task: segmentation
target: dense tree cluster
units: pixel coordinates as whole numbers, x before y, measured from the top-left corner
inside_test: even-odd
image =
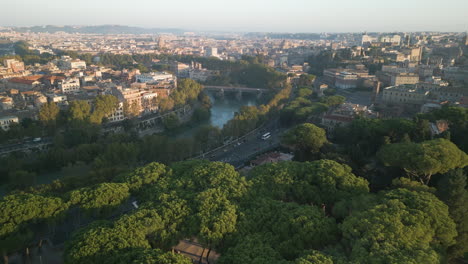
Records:
[[[0,203],[3,213],[1,241],[7,244],[13,237],[19,242],[3,252],[7,254],[27,244],[35,226],[51,221],[60,222],[59,216],[74,207],[95,211],[120,212],[115,207],[127,203],[130,196],[135,197],[139,206],[113,220],[99,220],[75,232],[66,244],[64,257],[66,263],[137,263],[147,261],[154,263],[191,263],[187,257],[169,251],[182,239],[197,239],[208,255],[214,250],[220,254],[219,263],[439,263],[448,259],[457,260],[467,248],[465,214],[467,207],[466,175],[461,171],[451,171],[441,177],[438,190],[402,177],[386,190],[371,193],[366,180],[353,174],[349,166],[329,160],[318,160],[310,162],[284,162],[268,164],[254,168],[245,178],[230,165],[219,162],[192,160],[166,166],[159,163],[152,163],[114,178],[113,181],[72,190],[64,196],[49,191],[35,194],[18,194],[5,197]],[[95,214],[98,218],[107,215]]]

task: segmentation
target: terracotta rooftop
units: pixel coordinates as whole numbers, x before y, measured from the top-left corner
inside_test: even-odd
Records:
[[[8,82],[15,83],[32,84],[37,81],[43,77],[42,75],[36,75],[32,76],[18,77],[10,79],[9,78]]]

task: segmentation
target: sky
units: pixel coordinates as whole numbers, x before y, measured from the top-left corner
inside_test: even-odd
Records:
[[[225,31],[248,32],[364,32],[423,31],[468,31],[468,0],[321,0],[215,0],[120,0],[0,0],[0,26],[67,25],[98,25],[109,24],[135,26],[151,28],[178,28],[190,31]]]

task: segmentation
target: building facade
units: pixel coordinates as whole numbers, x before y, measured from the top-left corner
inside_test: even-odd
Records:
[[[0,117],[0,127],[5,131],[9,130],[11,124],[19,122],[18,117],[14,116],[3,116],[5,117]]]
[[[81,86],[80,84],[80,80],[77,78],[69,78],[71,79],[67,79],[60,82],[58,86],[61,91],[66,94],[69,93],[75,93],[79,91]]]

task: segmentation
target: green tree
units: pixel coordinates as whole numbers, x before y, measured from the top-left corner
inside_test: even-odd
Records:
[[[334,264],[333,259],[330,257],[319,251],[313,250],[312,250],[303,256],[295,260],[295,264]]]
[[[159,110],[162,112],[167,112],[174,109],[175,103],[174,105],[174,100],[171,98],[164,98],[166,99],[161,99],[159,102]]]
[[[39,120],[46,124],[50,125],[51,124],[55,124],[57,118],[59,114],[60,109],[58,107],[54,102],[49,102],[41,106],[39,113]]]
[[[118,206],[125,200],[130,196],[129,189],[127,185],[123,183],[103,183],[91,187],[87,187],[71,191],[69,195],[69,200],[71,204],[80,206],[82,208],[99,212],[103,212]]]
[[[379,151],[378,156],[383,163],[387,166],[395,166],[404,169],[410,177],[416,177],[423,183],[428,184],[433,174],[447,172],[452,169],[457,168],[462,168],[468,165],[468,155],[462,151],[453,143],[445,139],[436,139],[434,140],[426,141],[419,143],[399,143],[386,145]]]
[[[299,86],[311,86],[313,83],[316,77],[314,75],[308,74],[303,74],[301,75],[300,75],[298,83]]]
[[[317,153],[324,144],[328,142],[326,136],[325,130],[314,125],[309,123],[304,123],[293,128],[288,131],[282,136],[281,143],[292,147],[299,155],[303,156],[312,153]]]
[[[209,189],[197,195],[198,208],[197,219],[200,223],[200,228],[198,238],[208,247],[207,260],[213,247],[218,245],[226,235],[235,231],[237,220],[236,206],[229,201],[221,189]]]
[[[457,231],[456,244],[449,248],[449,258],[452,260],[461,260],[468,251],[468,221],[467,217],[468,213],[468,201],[467,178],[466,174],[464,174],[462,169],[456,169],[450,171],[444,175],[438,183],[437,193],[438,197],[448,205],[450,215],[456,224],[457,226]]]
[[[338,229],[334,219],[326,217],[324,212],[317,207],[308,205],[300,205],[296,203],[290,203],[268,199],[260,199],[253,201],[245,212],[245,221],[239,224],[240,233],[238,242],[242,243],[245,236],[257,233],[261,236],[264,242],[268,242],[272,247],[279,252],[282,257],[288,260],[293,260],[299,256],[304,250],[321,248],[335,241]]]
[[[337,96],[327,96],[320,98],[320,101],[325,104],[329,106],[335,106],[340,105],[344,103],[345,103],[346,99],[345,97],[336,95]]]
[[[93,167],[96,168],[122,167],[124,168],[134,166],[137,162],[139,154],[139,149],[137,144],[133,143],[123,143],[115,142],[107,145],[102,153],[94,159],[93,163]]]
[[[139,112],[139,108],[136,101],[135,103],[135,101],[130,104],[127,102],[124,103],[123,106],[124,115],[127,117],[133,118],[139,115],[140,111]]]
[[[114,225],[108,221],[96,221],[87,227],[73,234],[72,238],[65,245],[64,257],[65,263],[71,264],[78,263],[101,263],[106,262],[107,259],[118,252],[118,250],[139,248],[144,249],[149,249],[150,245],[145,238],[145,232],[137,232],[133,229],[131,230],[119,228],[114,228]]]
[[[217,263],[222,264],[233,264],[240,263],[251,264],[260,263],[283,264],[289,263],[281,257],[281,255],[266,242],[265,242],[260,234],[254,234],[243,237],[242,243],[237,243],[233,246],[229,248],[225,254],[222,254]]]
[[[0,210],[2,213],[0,216],[0,238],[11,233],[19,231],[23,224],[29,222],[39,222],[52,217],[56,217],[67,209],[68,205],[59,198],[30,194],[16,194],[5,196],[0,202]]]
[[[178,82],[176,90],[171,93],[170,96],[174,102],[175,106],[181,106],[194,101],[196,100],[203,89],[203,86],[191,79],[183,79]]]
[[[126,250],[122,252],[117,252],[116,254],[112,254],[109,258],[105,260],[104,264],[139,264],[143,263],[162,264],[192,264],[192,261],[190,259],[183,255],[170,252],[164,252],[158,249],[132,249],[130,250]]]
[[[329,160],[318,160],[318,161],[299,163],[301,162],[286,162],[267,164],[254,168],[251,173],[253,184],[251,191],[253,196],[259,196],[268,197],[286,202],[294,202],[302,204],[313,204],[319,206],[325,205],[329,209],[338,201],[350,199],[355,196],[366,194],[369,192],[368,182],[364,179],[356,176],[351,172],[351,168],[345,165]]]
[[[451,139],[459,148],[466,152],[468,151],[468,137],[465,136],[468,134],[468,109],[466,108],[451,105],[447,105],[439,109],[431,112],[422,116],[421,118],[428,119],[432,122],[439,120],[447,120],[449,124],[449,128]]]
[[[455,225],[449,216],[447,206],[429,192],[418,192],[402,189],[398,189],[387,192],[380,193],[380,202],[368,204],[356,209],[353,214],[345,219],[340,227],[343,233],[343,242],[350,262],[363,263],[440,263],[443,259],[443,252],[450,246],[454,244],[454,237],[456,236]]]
[[[8,255],[25,248],[30,245],[34,236],[32,226],[47,222],[52,229],[55,222],[68,208],[68,204],[64,203],[61,198],[51,197],[46,197],[41,195],[27,194],[15,194],[3,197],[0,201],[0,230],[0,252],[2,253],[5,263],[8,263]]]
[[[201,122],[209,120],[211,113],[209,108],[201,107],[199,107],[195,109],[192,115],[192,116],[191,120],[198,123]]]
[[[91,107],[88,103],[87,101],[81,100],[75,100],[70,103],[70,107],[69,112],[71,120],[75,120],[84,121],[88,120],[90,116]]]
[[[134,171],[130,173],[123,176],[119,181],[126,183],[132,191],[140,189],[143,185],[150,184],[157,182],[159,178],[164,176],[169,171],[164,164],[156,163],[158,162],[154,162],[142,167],[138,168]]]
[[[91,115],[90,120],[91,122],[96,124],[100,124],[103,120],[105,118],[111,114],[117,109],[119,101],[118,100],[115,96],[111,95],[100,95],[95,98],[94,103],[94,109],[92,114]]]
[[[169,130],[173,130],[180,126],[180,120],[176,113],[171,113],[166,116],[165,116],[163,120],[163,124],[165,128],[165,129]]]
[[[313,91],[311,89],[307,88],[302,88],[298,90],[298,96],[301,97],[308,97],[312,95],[313,93]]]
[[[222,137],[221,130],[218,128],[213,126],[207,125],[203,126],[196,130],[194,138],[196,142],[200,145],[200,149],[204,151],[209,150],[215,147],[220,145],[222,142]]]

